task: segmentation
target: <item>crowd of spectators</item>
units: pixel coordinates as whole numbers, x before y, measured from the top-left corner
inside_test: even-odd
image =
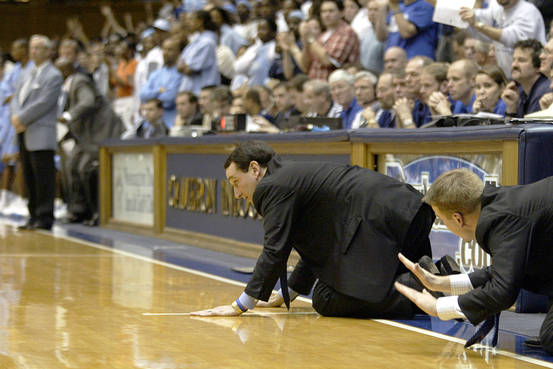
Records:
[[[484,113],[517,118],[552,106],[553,39],[548,38],[547,29],[551,30],[551,12],[543,1],[519,0],[477,0],[474,9],[462,8],[459,16],[469,27],[463,29],[433,22],[435,0],[201,0],[164,0],[156,16],[146,2],[147,20],[135,24],[128,14],[115,14],[109,6],[100,7],[106,21],[100,35],[90,35],[77,18],[68,19],[68,33],[61,38],[51,37],[47,43],[52,63],[60,58],[74,65],[74,71],[89,78],[97,94],[110,104],[123,126],[122,138],[147,138],[163,136],[194,136],[227,130],[233,117],[243,116],[245,131],[276,132],[312,128],[302,124],[301,117],[340,118],[339,128],[417,128],[442,115]],[[12,123],[10,105],[19,79],[27,78],[34,67],[28,51],[29,40],[17,38],[2,60],[0,92],[0,143],[5,183],[11,183],[18,150],[15,129]],[[58,117],[69,110],[66,94],[62,90],[58,102]],[[329,129],[323,125],[312,129]],[[58,124],[68,124],[62,118]]]

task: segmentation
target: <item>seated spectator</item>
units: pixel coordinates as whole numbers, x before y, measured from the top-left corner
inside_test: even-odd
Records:
[[[399,126],[403,128],[412,128],[419,127],[424,124],[429,115],[429,109],[422,101],[420,90],[420,78],[424,67],[432,63],[430,58],[423,56],[417,56],[411,59],[410,59],[405,68],[407,91],[408,97],[405,97],[397,99],[394,106],[397,115]]]
[[[274,119],[274,123],[277,127],[282,129],[284,125],[294,113],[294,106],[292,96],[289,92],[289,88],[287,83],[283,82],[278,82],[273,89],[273,96],[276,108],[277,108],[277,113]],[[294,115],[298,115],[297,113]]]
[[[419,115],[414,117],[415,121],[418,126],[425,124],[431,121],[433,115],[438,115],[439,113],[429,103],[430,97],[435,93],[442,94],[439,96],[443,96],[447,101],[448,89],[447,87],[448,83],[447,77],[448,67],[448,63],[432,63],[432,64],[425,66],[422,71],[420,79],[420,101],[424,104],[425,108]]]
[[[540,54],[540,72],[547,77],[549,77],[553,68],[553,38],[551,38],[544,46]]]
[[[404,49],[397,47],[390,47],[385,51],[384,56],[384,70],[387,72],[394,73],[398,71],[403,71],[407,63],[407,55]]]
[[[146,83],[140,91],[140,98],[142,103],[149,100],[156,99],[160,100],[163,105],[163,120],[168,128],[173,127],[177,113],[175,104],[175,100],[183,77],[177,70],[176,64],[180,53],[180,45],[179,40],[172,38],[168,38],[163,42],[162,47],[164,63],[163,67],[152,72]]]
[[[339,104],[333,102],[330,91],[330,87],[328,83],[322,80],[315,79],[307,81],[304,85],[304,98],[307,109],[309,109],[307,116],[312,117],[320,117],[339,118],[342,110]]]
[[[354,76],[342,69],[338,69],[331,73],[329,77],[330,92],[333,100],[341,106],[342,110],[339,117],[342,119],[342,129],[348,129],[352,128],[353,121],[362,108],[357,102],[355,95],[354,82]]]
[[[473,113],[486,112],[494,113],[500,115],[505,116],[506,106],[505,102],[501,98],[502,93],[507,83],[506,77],[501,69],[495,65],[488,65],[479,70],[475,79],[475,87],[476,99],[473,105]]]
[[[449,99],[445,96],[438,93],[433,94],[429,101],[429,106],[441,115],[462,114],[468,114],[472,113],[472,106],[476,98],[474,91],[474,79],[478,70],[478,65],[472,60],[465,59],[454,62],[448,69],[448,83]]]
[[[394,92],[394,97],[395,101],[396,101],[402,98],[409,98],[409,90],[407,86],[406,75],[404,70],[400,70],[393,73],[393,84],[392,84]]]
[[[336,69],[342,68],[344,64],[356,62],[359,60],[359,40],[357,35],[349,25],[342,20],[343,4],[341,0],[325,0],[321,2],[320,13],[320,17],[325,31],[316,38],[309,28],[304,28],[304,32],[302,35],[302,43],[304,46],[304,59],[309,67],[309,78],[326,80],[331,72]]]
[[[491,44],[477,39],[471,38],[467,38],[465,41],[465,58],[473,60],[481,67],[488,64],[491,64],[490,57],[490,50]]]
[[[466,30],[456,29],[452,38],[452,42],[453,60],[460,60],[466,58],[465,51],[465,41],[469,36]]]
[[[279,81],[275,80],[271,80],[265,85],[259,85],[252,87],[259,92],[261,101],[262,109],[262,114],[269,116],[272,121],[277,113],[277,109],[274,102],[273,95],[273,89],[269,86],[274,86]]]
[[[395,112],[393,108],[395,101],[395,94],[393,86],[393,80],[394,76],[388,72],[384,72],[378,79],[376,90],[379,107],[374,114],[371,109],[363,109],[363,120],[360,127],[375,128],[395,128]]]
[[[182,91],[177,94],[176,102],[177,116],[175,121],[175,125],[171,127],[169,135],[172,136],[188,136],[190,132],[190,126],[196,126],[201,127],[202,123],[202,116],[199,110],[198,98],[190,91]]]
[[[184,75],[180,86],[179,91],[191,91],[195,94],[199,94],[203,86],[220,84],[220,75],[217,65],[216,52],[217,44],[216,25],[212,22],[208,12],[202,10],[194,13],[191,17],[192,22],[190,26],[192,32],[198,32],[198,36],[192,39],[189,44],[185,47],[180,56],[177,66],[178,71]]]
[[[363,109],[358,112],[352,124],[352,129],[358,128],[362,125],[364,118],[363,112],[370,109],[373,115],[379,107],[379,104],[376,98],[376,93],[375,93],[377,78],[373,73],[366,71],[360,71],[354,75],[354,87],[355,95],[358,105]],[[364,114],[371,114],[370,111]]]
[[[514,80],[508,84],[502,95],[502,99],[507,104],[506,115],[508,116],[521,118],[526,115],[541,110],[539,103],[542,96],[550,91],[550,81],[540,71],[540,55],[542,46],[538,40],[524,40],[516,43],[514,47],[514,52],[511,73]]]
[[[386,43],[386,49],[396,46],[402,48],[406,51],[408,59],[418,55],[426,56],[434,60],[438,39],[438,25],[432,21],[434,8],[424,0],[405,0],[401,4],[399,0],[389,0],[389,5],[390,9],[387,15],[383,17],[382,11],[377,23],[377,35],[379,40]]]
[[[235,78],[246,76],[248,79],[248,86],[264,85],[269,77],[269,70],[276,56],[275,48],[276,44],[275,39],[277,31],[277,27],[273,18],[269,17],[258,20],[258,36],[254,44],[248,47],[244,53],[235,60],[234,67],[236,74]]]
[[[232,103],[233,97],[229,87],[222,85],[218,86],[211,90],[210,102],[209,103],[209,110],[211,118],[211,130],[218,131],[222,129],[222,118],[226,115],[230,114],[230,110]]]
[[[271,122],[272,118],[266,115],[262,114],[262,108],[260,95],[258,91],[250,87],[246,92],[243,98],[243,108],[247,115],[246,120],[246,131],[251,132],[257,132],[278,133],[279,129]]]
[[[145,139],[168,136],[168,131],[167,125],[163,120],[163,103],[157,99],[152,99],[143,103],[142,112],[144,119],[137,128],[134,137],[128,135],[124,138],[143,138]]]
[[[304,97],[304,86],[307,81],[309,81],[309,77],[303,74],[300,74],[295,76],[289,81],[288,86],[289,86],[288,90],[290,94],[291,100],[294,105],[292,115],[307,115],[309,112],[309,107]]]

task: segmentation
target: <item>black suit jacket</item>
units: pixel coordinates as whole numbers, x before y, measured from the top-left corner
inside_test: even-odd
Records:
[[[497,188],[486,185],[482,198],[482,208],[476,230],[476,238],[479,245],[492,256],[492,265],[469,275],[475,289],[459,297],[459,304],[463,312],[473,324],[477,324],[488,316],[510,307],[514,304],[521,288],[553,297],[553,176],[532,184]]]
[[[268,172],[257,186],[253,196],[253,202],[257,210],[264,218],[264,248],[245,291],[248,295],[267,301],[278,278],[282,276],[290,252],[294,247],[302,257],[290,279],[289,286],[297,292],[308,293],[317,278],[344,294],[370,302],[381,302],[392,288],[398,269],[397,253],[402,249],[409,226],[421,206],[422,195],[411,186],[379,173],[361,167],[330,163],[289,162],[281,165],[277,158],[268,163]]]

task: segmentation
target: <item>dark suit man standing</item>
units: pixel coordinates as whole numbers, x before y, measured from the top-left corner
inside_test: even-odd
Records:
[[[55,177],[54,154],[56,147],[56,125],[57,103],[63,79],[61,74],[52,64],[49,59],[51,51],[51,41],[44,35],[33,35],[30,40],[30,58],[35,64],[34,68],[20,79],[16,88],[11,105],[12,113],[11,122],[18,136],[23,172],[29,196],[28,206],[30,218],[21,228],[26,229],[40,228],[50,230],[54,221]]]
[[[469,274],[459,274],[445,277],[430,275],[411,262],[400,256],[405,265],[418,277],[429,290],[445,292],[453,296],[436,299],[429,294],[423,294],[397,284],[397,288],[430,315],[438,316],[442,319],[466,318],[475,325],[512,306],[516,300],[521,288],[553,297],[553,200],[551,196],[553,189],[553,176],[531,184],[498,188],[483,184],[479,177],[464,168],[444,173],[433,183],[424,198],[450,231],[467,241],[476,240],[483,250],[493,256],[492,265]],[[541,344],[546,351],[553,355],[553,307],[551,307],[541,328],[540,335]]]
[[[280,278],[282,295],[274,294],[265,306],[279,306],[298,294],[308,294],[317,280],[313,294],[313,308],[323,316],[410,318],[416,311],[415,306],[393,289],[393,283],[405,270],[396,259],[397,251],[403,250],[410,259],[418,260],[421,256],[430,254],[429,232],[435,217],[430,207],[421,202],[422,195],[409,185],[365,168],[333,163],[281,162],[270,147],[261,142],[247,142],[236,148],[225,162],[226,175],[234,189],[235,196],[250,201],[264,218],[264,248],[244,293],[233,304],[193,313],[197,315],[238,315],[256,305],[258,299],[268,301],[276,282]],[[288,257],[293,248],[300,254],[301,258],[290,278],[286,280],[286,265]]]
[[[121,135],[123,128],[121,119],[114,112],[109,103],[97,89],[92,79],[77,70],[74,63],[71,59],[61,58],[56,61],[56,66],[61,72],[65,80],[63,88],[63,92],[66,96],[63,114],[58,118],[59,122],[67,125],[71,136],[75,140],[75,144],[64,162],[64,169],[66,180],[68,209],[71,215],[66,221],[70,222],[85,222],[90,225],[96,225],[98,220],[97,190],[98,191],[97,179],[99,152],[99,146],[102,141],[109,138],[117,138]]]

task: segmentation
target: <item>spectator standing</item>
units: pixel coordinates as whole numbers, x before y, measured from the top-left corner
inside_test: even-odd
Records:
[[[156,99],[160,100],[163,105],[163,120],[169,129],[173,126],[177,115],[175,102],[181,82],[183,76],[177,70],[176,64],[180,53],[180,41],[174,38],[168,38],[163,43],[162,47],[164,63],[163,67],[153,72],[148,79],[146,84],[142,88],[139,95],[142,102],[149,100]]]
[[[418,55],[426,56],[434,60],[438,37],[438,25],[432,21],[433,11],[433,7],[424,0],[405,0],[401,4],[399,0],[389,0],[390,12],[384,17],[386,6],[382,6],[381,14],[378,18],[377,27],[377,35],[380,41],[386,42],[386,49],[395,46],[403,48],[406,51],[408,59]]]
[[[135,110],[135,101],[133,96],[134,92],[134,75],[138,62],[134,57],[135,44],[131,41],[126,39],[119,42],[115,50],[115,55],[117,59],[117,64],[115,72],[111,76],[112,83],[115,87],[114,111],[121,117],[126,129],[132,130],[134,126],[133,117]]]
[[[11,102],[11,122],[17,134],[24,177],[29,199],[28,203],[29,219],[26,224],[22,225],[20,229],[51,229],[54,221],[55,177],[54,154],[57,145],[56,134],[57,103],[60,92],[63,78],[61,74],[52,64],[49,59],[52,49],[51,41],[43,35],[33,35],[30,40],[29,56],[34,63],[34,67],[19,80]]]
[[[5,166],[3,173],[3,183],[6,184],[6,189],[10,188],[15,179],[16,171],[16,160],[14,160],[18,152],[18,148],[15,138],[15,130],[10,121],[11,117],[10,107],[10,103],[14,97],[14,93],[18,82],[22,75],[28,74],[30,69],[34,67],[34,63],[29,58],[28,48],[30,43],[25,39],[18,39],[12,43],[10,54],[16,63],[9,72],[4,75],[0,84],[0,158]],[[1,197],[6,196],[3,191]],[[0,199],[0,204],[4,203]]]
[[[189,37],[189,44],[185,47],[180,56],[177,67],[178,71],[184,75],[180,86],[179,91],[191,91],[198,95],[203,87],[209,85],[216,85],[220,84],[220,76],[217,64],[216,53],[217,43],[216,26],[212,21],[208,12],[202,10],[196,12],[190,17],[191,23],[191,31],[199,33]]]
[[[521,40],[534,39],[538,40],[542,45],[546,43],[545,32],[545,27],[542,15],[534,5],[525,0],[490,0],[488,8],[480,9],[476,9],[462,8],[460,14],[462,19],[469,23],[476,36],[484,36],[492,40],[498,65],[502,68],[506,76],[510,79],[511,66],[513,54],[513,50],[515,43]]]
[[[269,76],[269,71],[272,64],[276,57],[276,43],[275,39],[277,32],[277,25],[275,21],[272,17],[263,18],[258,21],[258,33],[257,38],[254,44],[247,48],[245,52],[239,57],[235,61],[234,67],[237,77],[246,76],[248,80],[247,85],[252,86],[261,85],[265,84]]]
[[[345,64],[358,62],[359,58],[359,40],[357,35],[349,25],[342,20],[343,4],[341,0],[326,0],[322,2],[320,10],[320,16],[322,23],[325,28],[324,32],[316,38],[309,28],[304,28],[305,32],[302,35],[302,43],[304,46],[304,59],[308,62],[304,64],[309,66],[309,77],[313,79],[318,79],[327,80],[328,76],[333,70],[341,68]]]

